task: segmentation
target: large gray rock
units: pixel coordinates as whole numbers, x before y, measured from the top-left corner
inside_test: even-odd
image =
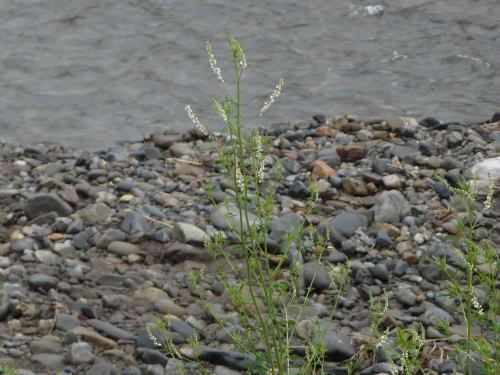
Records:
[[[179,241],[183,243],[200,244],[205,244],[203,243],[211,238],[203,231],[203,230],[192,224],[187,223],[183,222],[176,222],[173,229],[172,235],[174,239]]]
[[[51,212],[56,212],[60,216],[68,216],[73,213],[73,208],[56,194],[51,194],[44,193],[40,194],[37,194],[31,197],[26,201],[25,209],[25,215],[29,218],[27,219],[32,219],[41,215]]]
[[[321,234],[335,243],[338,243],[346,239],[350,238],[359,227],[366,227],[369,223],[368,217],[362,214],[344,211],[332,219],[321,223],[318,228]]]
[[[313,339],[313,343],[317,343],[322,342],[325,347],[326,352],[325,354],[327,359],[333,361],[342,361],[351,358],[356,352],[356,351],[349,338],[337,331],[333,325],[327,323],[321,322],[315,327],[315,331]]]
[[[397,224],[404,217],[410,215],[411,211],[411,207],[409,203],[401,192],[397,190],[383,191],[377,198],[374,208],[374,222],[381,222]]]
[[[330,285],[330,281],[327,268],[324,265],[313,262],[303,264],[302,274],[304,281],[304,287],[311,287],[317,291],[321,291],[325,289],[328,289]]]
[[[210,216],[210,219],[213,225],[220,229],[225,230],[238,229],[240,222],[240,216],[238,208],[235,204],[230,204],[226,206],[226,203],[221,203],[212,209]],[[252,212],[248,212],[248,217],[250,224],[256,224],[258,220],[256,215]],[[245,231],[249,230],[245,218],[245,216],[243,216],[243,226]]]

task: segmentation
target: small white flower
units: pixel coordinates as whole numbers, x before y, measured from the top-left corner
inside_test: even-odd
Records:
[[[189,117],[196,127],[203,135],[208,136],[210,135],[208,130],[205,126],[201,124],[197,117],[193,112],[191,108],[191,106],[186,104],[185,106],[185,110],[187,113]]]
[[[244,190],[244,181],[242,173],[239,167],[238,163],[236,163],[235,170],[236,183],[239,190],[242,191]]]
[[[206,43],[206,48],[209,58],[209,60],[211,68],[217,77],[220,82],[224,83],[224,80],[221,73],[221,69],[218,67],[217,62],[215,56],[212,51],[212,46],[211,44],[208,40]]]
[[[212,102],[216,110],[225,123],[229,122],[228,121],[227,115],[225,111],[221,105],[217,100],[213,99]]]
[[[259,116],[262,116],[265,111],[273,104],[276,98],[280,95],[282,87],[284,83],[284,79],[280,79],[273,92],[270,96],[268,101],[264,103],[263,107],[261,108],[259,112]]]
[[[262,141],[260,136],[258,133],[255,135],[256,149],[256,158],[258,163],[257,172],[257,178],[259,183],[263,181],[264,177],[264,158]]]
[[[485,314],[482,307],[477,298],[473,293],[472,295],[472,303],[474,307],[477,311],[480,316],[484,316]]]
[[[485,203],[484,204],[483,212],[486,211],[491,208],[493,201],[494,190],[494,186],[493,181],[490,175],[488,173],[488,190]]]

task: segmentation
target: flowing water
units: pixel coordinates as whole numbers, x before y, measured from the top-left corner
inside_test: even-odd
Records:
[[[211,40],[227,81],[231,81],[229,62],[224,60],[226,32],[234,33],[246,51],[249,65],[245,74],[243,97],[250,122],[279,79],[286,79],[282,95],[263,118],[254,123],[261,125],[305,119],[314,114],[340,115],[351,113],[374,117],[400,115],[419,117],[431,115],[443,120],[484,120],[500,109],[500,0],[400,0],[396,1],[292,0],[0,0],[0,141],[24,144],[45,141],[94,149],[107,147],[122,139],[139,139],[155,130],[170,128],[183,130],[191,126],[183,107],[189,102],[201,121],[214,128],[220,127],[209,101],[210,96],[225,94],[210,69],[204,48],[206,40]]]

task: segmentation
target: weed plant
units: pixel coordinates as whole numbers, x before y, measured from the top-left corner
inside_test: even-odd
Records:
[[[305,240],[310,241],[314,249],[320,249],[316,259],[319,263],[326,245],[322,237],[314,233],[312,226],[307,221],[307,217],[312,214],[318,195],[315,182],[310,180],[308,189],[309,203],[303,220],[286,234],[277,254],[268,247],[268,235],[274,204],[275,183],[273,177],[280,179],[280,165],[266,169],[265,156],[268,141],[264,135],[242,123],[242,108],[241,85],[247,62],[245,54],[239,43],[233,36],[228,35],[229,51],[234,71],[234,90],[228,87],[217,62],[210,43],[206,44],[210,65],[218,80],[228,93],[223,100],[212,99],[212,104],[226,127],[227,135],[219,138],[198,120],[190,105],[186,105],[185,110],[199,132],[219,145],[219,163],[224,174],[231,182],[233,189],[226,190],[224,204],[218,205],[212,200],[229,225],[230,236],[237,246],[242,257],[242,264],[227,248],[228,244],[222,232],[217,233],[204,244],[215,264],[218,277],[222,282],[239,317],[239,323],[244,330],[232,330],[227,321],[211,309],[207,292],[199,285],[204,273],[191,273],[191,282],[197,288],[207,310],[232,339],[235,348],[247,357],[246,369],[248,373],[269,375],[308,374],[321,367],[324,361],[325,349],[322,340],[309,340],[306,346],[296,346],[296,328],[306,306],[310,304],[315,274],[310,285],[303,285],[302,266]],[[336,290],[333,303],[333,314],[347,280],[348,266],[331,267],[330,276]],[[203,357],[203,350],[196,339],[191,344],[191,355],[179,352],[171,342],[167,344],[169,354],[178,359],[197,361]],[[256,117],[262,116],[280,95],[284,82],[281,78]],[[213,197],[213,185],[208,181],[206,188],[208,197]],[[169,322],[162,322],[159,328],[167,333]],[[319,333],[319,327],[314,327],[315,333]]]
[[[470,181],[463,179],[456,181],[456,187],[443,181],[461,202],[465,209],[464,218],[456,221],[457,234],[448,237],[458,245],[452,247],[462,262],[450,265],[456,268],[450,268],[445,258],[435,258],[436,264],[448,277],[446,295],[458,301],[458,312],[462,315],[466,329],[466,336],[461,344],[455,344],[456,360],[462,373],[467,374],[472,374],[474,369],[480,367],[489,375],[495,375],[500,374],[500,347],[499,336],[500,332],[499,309],[498,277],[500,273],[500,261],[499,250],[491,243],[485,239],[479,241],[474,238],[474,231],[482,225],[483,215],[492,207],[495,189],[490,178],[488,191],[482,209],[476,210],[480,194],[475,177]],[[476,336],[472,335],[472,327],[474,323],[478,323],[483,331],[482,335]],[[445,332],[449,330],[445,323],[441,323],[441,327]]]

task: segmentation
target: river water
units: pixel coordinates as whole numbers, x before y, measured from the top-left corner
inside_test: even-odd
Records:
[[[396,1],[296,0],[0,0],[0,141],[25,144],[43,141],[95,149],[112,146],[116,140],[139,139],[155,130],[188,128],[192,125],[184,112],[185,103],[190,103],[202,122],[213,128],[220,126],[209,101],[210,97],[225,95],[209,66],[204,48],[206,40],[211,40],[227,81],[231,82],[229,64],[226,60],[226,32],[234,34],[246,51],[249,64],[243,81],[243,99],[248,121],[265,126],[275,122],[293,122],[315,114],[340,115],[351,113],[375,117],[401,115],[417,117],[431,115],[443,120],[484,120],[500,109],[500,0],[400,0]],[[286,80],[282,95],[262,118],[253,122],[260,107],[281,76]]]

